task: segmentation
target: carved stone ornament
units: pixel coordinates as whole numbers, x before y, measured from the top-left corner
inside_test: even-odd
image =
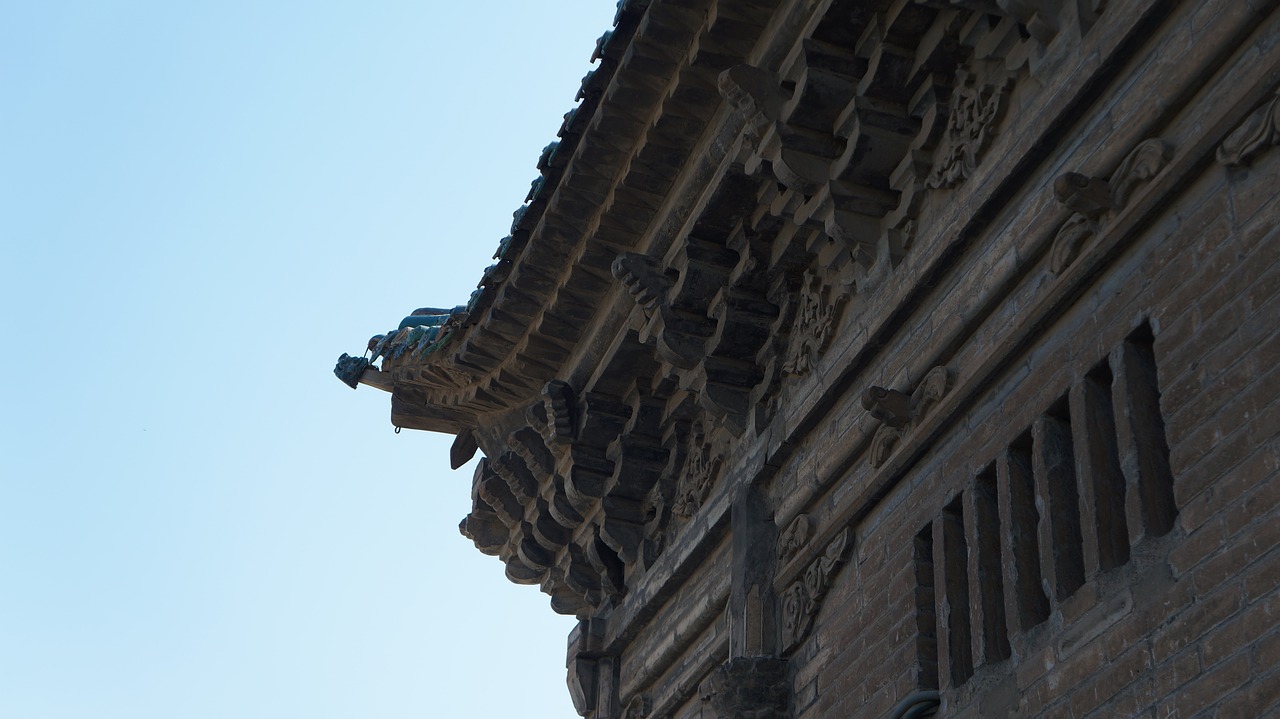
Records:
[[[1222,143],[1216,153],[1217,161],[1228,167],[1247,166],[1255,156],[1280,142],[1280,90],[1268,102],[1251,113]]]
[[[920,382],[912,394],[913,418],[917,420],[927,415],[936,403],[942,399],[951,387],[952,379],[950,371],[945,366],[938,366],[930,370]]]
[[[811,535],[811,523],[807,515],[801,514],[792,521],[780,536],[778,542],[777,555],[780,563],[787,561],[807,545]]]
[[[1171,156],[1172,147],[1160,138],[1152,138],[1138,144],[1124,159],[1111,178],[1112,202],[1114,210],[1119,210],[1127,205],[1134,191],[1151,180],[1164,168]]]
[[[1165,167],[1171,154],[1171,147],[1158,137],[1138,144],[1125,158],[1109,179],[1088,176],[1073,172],[1062,175],[1054,182],[1054,195],[1059,202],[1074,212],[1059,229],[1050,250],[1050,271],[1059,275],[1077,259],[1091,239],[1100,233],[1112,217],[1126,206],[1136,189],[1149,182]]]
[[[684,471],[680,479],[672,511],[676,516],[686,520],[695,514],[710,493],[717,477],[723,460],[711,442],[707,440],[701,426],[696,424],[690,438],[690,443]]]
[[[887,424],[881,426],[873,437],[870,450],[870,461],[873,468],[878,468],[883,465],[895,450],[902,436],[902,432]]]
[[[353,357],[343,352],[335,367],[334,374],[346,384],[355,390],[358,386],[359,381],[365,370],[369,368],[371,364],[368,359],[361,357]]]
[[[560,380],[552,380],[545,385],[542,392],[547,424],[546,431],[542,432],[548,440],[564,441],[572,436],[573,429],[574,399],[572,389],[567,383]]]
[[[774,657],[738,657],[730,660],[715,670],[700,686],[700,698],[710,706],[714,719],[787,719],[790,715],[789,709],[790,687],[786,660]]]
[[[861,404],[874,418],[893,428],[904,428],[911,422],[911,399],[909,395],[899,391],[877,386],[871,386],[864,391],[861,398]]]
[[[846,299],[843,295],[831,301],[832,288],[816,275],[806,272],[789,345],[783,367],[784,372],[791,375],[804,375],[813,369],[821,355],[829,346],[835,325]]]
[[[646,310],[653,310],[661,303],[672,283],[663,274],[657,262],[643,254],[631,253],[622,253],[616,257],[611,266],[611,274],[621,282],[639,306]]]
[[[944,138],[938,152],[937,159],[925,185],[931,189],[955,187],[975,173],[980,159],[996,133],[996,127],[1002,114],[1005,96],[1012,85],[1012,78],[995,84],[980,84],[972,73],[962,70],[959,74],[957,86],[953,89],[949,107],[949,117]]]
[[[881,467],[896,449],[904,436],[926,416],[951,388],[953,378],[949,369],[944,366],[937,366],[930,370],[909,396],[903,392],[872,386],[865,391],[862,398],[863,407],[874,417],[884,423],[873,436],[870,449],[870,461],[873,468]]]
[[[846,561],[852,542],[852,530],[847,528],[840,532],[819,557],[808,566],[802,576],[785,589],[780,599],[782,619],[783,652],[790,652],[805,638],[812,627],[813,622],[835,574]]]
[[[652,700],[648,695],[642,693],[633,697],[624,710],[622,715],[622,719],[647,719],[652,711]]]
[[[1084,215],[1078,213],[1071,216],[1068,220],[1059,230],[1052,245],[1050,259],[1050,270],[1055,274],[1060,274],[1078,257],[1084,246],[1097,232],[1099,227],[1096,221],[1090,219]]]

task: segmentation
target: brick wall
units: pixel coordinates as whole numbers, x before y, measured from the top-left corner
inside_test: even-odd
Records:
[[[1067,368],[1032,366],[998,387],[973,416],[1006,427],[976,446],[967,433],[952,433],[896,492],[859,524],[857,558],[834,586],[814,636],[794,658],[797,716],[880,716],[916,687],[941,687],[947,715],[1011,716],[1238,716],[1280,703],[1280,592],[1280,522],[1276,521],[1280,451],[1280,401],[1276,383],[1280,333],[1273,304],[1280,293],[1280,205],[1273,198],[1255,208],[1248,201],[1280,171],[1280,152],[1243,173],[1214,166],[1184,194],[1179,209],[1155,222],[1151,238],[1094,284],[1098,305],[1082,304],[1063,319],[1044,345],[1069,344],[1076,333],[1121,340],[1095,358],[1045,347],[1029,353],[1048,363],[1072,356]],[[1066,383],[1041,378],[1056,375],[1072,378]]]
[[[796,713],[800,717],[879,717],[917,688],[941,689],[944,716],[1128,717],[1257,716],[1280,711],[1280,488],[1280,204],[1276,198],[1280,150],[1264,151],[1243,168],[1212,161],[1211,146],[1267,99],[1263,93],[1236,93],[1231,113],[1207,99],[1227,94],[1210,83],[1185,107],[1148,108],[1146,121],[1191,158],[1150,190],[1149,210],[1118,232],[1128,233],[1091,260],[1097,267],[1041,326],[893,489],[856,521],[856,556],[833,586],[812,637],[793,656]],[[953,356],[980,358],[1002,326],[1017,322],[1054,274],[1032,271],[986,307],[986,324],[958,347]],[[1019,220],[997,221],[956,270],[981,267],[1026,240],[1009,231]],[[1152,45],[1184,35],[1198,22],[1229,39],[1227,18],[1213,26],[1203,8],[1182,7]],[[1274,44],[1275,29],[1264,22],[1245,33],[1235,60],[1245,62],[1251,48]],[[853,487],[872,481],[871,468],[854,465],[841,483]],[[948,312],[944,287],[915,316]],[[1135,76],[1169,68],[1158,62],[1135,62]],[[1234,76],[1222,47],[1217,83]],[[1119,95],[1099,102],[1138,113]]]

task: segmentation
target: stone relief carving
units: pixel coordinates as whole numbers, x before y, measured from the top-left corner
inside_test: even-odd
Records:
[[[712,708],[712,716],[718,719],[786,719],[789,715],[790,685],[787,673],[787,661],[774,657],[738,657],[730,660],[715,670],[699,687],[700,698]]]
[[[847,299],[844,295],[831,300],[832,288],[816,275],[806,272],[789,345],[783,367],[784,372],[791,375],[803,375],[811,371],[831,341],[835,325]]]
[[[939,400],[943,398],[950,388],[952,379],[950,372],[946,367],[938,366],[928,372],[918,385],[912,396],[913,412],[916,418],[925,416]]]
[[[1055,198],[1061,203],[1084,217],[1095,219],[1114,206],[1111,197],[1110,187],[1107,181],[1101,178],[1092,178],[1079,173],[1069,172],[1057,178],[1054,184]]]
[[[645,719],[650,716],[652,709],[652,700],[648,695],[643,693],[635,696],[631,700],[626,706],[622,715],[622,719]]]
[[[1172,148],[1158,137],[1138,143],[1125,158],[1109,179],[1088,176],[1074,172],[1065,173],[1054,181],[1054,195],[1059,202],[1073,211],[1072,216],[1059,228],[1050,252],[1050,271],[1059,275],[1078,258],[1089,241],[1098,234],[1110,219],[1127,205],[1135,190],[1155,177],[1169,161]]]
[[[686,520],[695,514],[709,494],[719,473],[723,458],[706,436],[700,423],[695,425],[691,434],[685,468],[677,487],[677,492],[672,511],[676,516]]]
[[[879,468],[896,449],[903,437],[926,416],[950,389],[953,381],[952,373],[946,366],[937,366],[930,370],[921,380],[910,395],[899,391],[874,386],[867,389],[862,396],[862,404],[874,418],[883,422],[873,437],[870,449],[870,462],[874,468]]]
[[[1172,147],[1159,138],[1153,138],[1138,144],[1126,157],[1113,175],[1110,183],[1113,208],[1117,210],[1126,206],[1135,189],[1145,184],[1155,177],[1168,161],[1171,155]]]
[[[783,651],[788,652],[795,648],[807,635],[826,595],[835,574],[846,561],[852,542],[852,530],[846,527],[827,546],[822,555],[811,562],[801,577],[785,589],[780,599],[781,608]]]
[[[876,386],[871,386],[863,392],[861,399],[862,406],[876,419],[891,427],[900,429],[906,427],[912,419],[912,404],[910,395],[899,391]]]
[[[1055,238],[1051,249],[1050,262],[1050,270],[1055,274],[1059,274],[1069,266],[1080,253],[1084,245],[1098,232],[1098,225],[1096,221],[1080,213],[1076,213],[1060,228]]]
[[[931,189],[955,187],[976,172],[978,162],[996,133],[996,126],[1002,114],[1005,96],[1012,85],[1011,77],[994,84],[981,84],[971,72],[962,69],[958,75],[958,83],[952,92],[949,108],[949,117],[937,160],[925,184]]]
[[[811,523],[807,515],[801,514],[793,520],[779,537],[777,555],[780,563],[787,561],[807,545],[811,535]]]
[[[901,431],[887,424],[881,426],[873,437],[870,450],[870,460],[873,468],[880,468],[895,449],[902,435]]]
[[[1216,154],[1218,162],[1228,167],[1247,166],[1253,158],[1268,148],[1280,142],[1280,90],[1269,101],[1251,113],[1232,133],[1227,136],[1219,147]]]

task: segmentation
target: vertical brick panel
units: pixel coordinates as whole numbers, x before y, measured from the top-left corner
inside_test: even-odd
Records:
[[[953,687],[963,684],[973,673],[971,626],[970,622],[967,556],[961,500],[957,498],[950,503],[934,526],[936,612],[940,622],[939,643],[939,674],[945,685]]]
[[[1125,517],[1125,480],[1120,464],[1111,389],[1114,379],[1105,360],[1088,373],[1084,379],[1070,390],[1070,415],[1079,419],[1072,424],[1080,492],[1080,503],[1083,549],[1086,572],[1088,576],[1126,564],[1130,556],[1129,537]]]
[[[1162,536],[1172,529],[1177,512],[1174,500],[1168,448],[1163,419],[1160,410],[1160,395],[1153,349],[1153,339],[1149,324],[1144,323],[1115,351],[1112,364],[1116,369],[1114,400],[1121,462],[1126,478],[1126,514],[1131,543],[1135,544],[1144,536]]]
[[[935,592],[933,523],[929,523],[914,539],[913,550],[913,560],[916,582],[915,596],[917,637],[916,642],[917,668],[917,685],[922,688],[938,689],[938,626],[935,608]]]
[[[969,577],[975,641],[974,650],[975,663],[979,665],[999,661],[1010,656],[1005,610],[1001,555],[1001,524],[999,519],[998,500],[994,467],[989,467],[977,476],[970,491],[966,493],[965,517],[969,552]]]
[[[1002,534],[1002,555],[1007,558],[1004,563],[1004,583],[1006,590],[1006,615],[1011,635],[1028,630],[1047,619],[1049,612],[1048,600],[1042,588],[1040,560],[1037,532],[1039,513],[1036,507],[1031,457],[1031,438],[1025,434],[1000,458],[997,467],[997,485],[1002,525],[1007,528]]]
[[[1083,584],[1084,578],[1078,494],[1074,469],[1074,454],[1071,437],[1071,428],[1064,406],[1059,406],[1036,420],[1033,427],[1034,463],[1033,467],[1038,505],[1041,509],[1039,540],[1046,594],[1059,602],[1070,596]]]

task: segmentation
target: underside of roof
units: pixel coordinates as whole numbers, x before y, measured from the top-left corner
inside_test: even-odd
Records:
[[[618,717],[617,707],[593,715],[597,695],[601,657],[629,657],[641,667],[614,695],[641,698],[637,686],[662,685],[669,711],[712,669],[707,657],[649,636],[645,624],[658,616],[689,623],[718,653],[778,659],[749,669],[769,677],[804,645],[832,580],[849,558],[855,525],[895,490],[934,479],[911,475],[936,441],[959,434],[990,435],[965,410],[1032,362],[1027,356],[1084,296],[1102,305],[1094,286],[1175,194],[1212,162],[1236,169],[1280,135],[1272,119],[1239,124],[1271,99],[1276,82],[1211,82],[1234,73],[1280,79],[1274,52],[1263,62],[1221,38],[1252,38],[1248,19],[1219,20],[1219,50],[1199,49],[1177,82],[1169,82],[1171,43],[1190,44],[1172,20],[1196,8],[1142,0],[621,0],[615,27],[597,42],[595,61],[555,142],[543,151],[533,187],[470,301],[451,309],[423,307],[368,344],[368,357],[343,356],[336,371],[345,381],[389,391],[394,425],[454,434],[453,467],[483,452],[473,480],[473,508],[460,527],[481,551],[500,558],[511,581],[541,586],[555,610],[581,619],[570,649],[571,688],[584,715]],[[1144,318],[1099,352],[1141,364],[1150,352],[1151,324]],[[936,709],[937,693],[904,705],[904,713]]]

